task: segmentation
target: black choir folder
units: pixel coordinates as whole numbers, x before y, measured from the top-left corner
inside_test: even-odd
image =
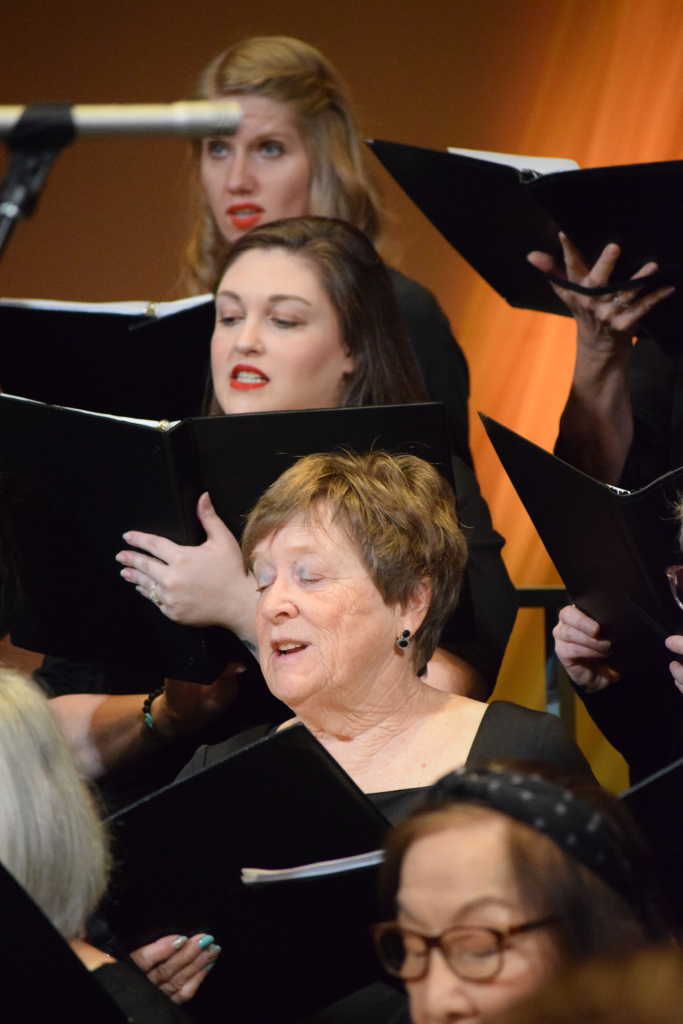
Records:
[[[165,303],[126,302],[106,304],[27,300],[0,300],[0,388],[5,392],[49,403],[123,416],[176,420],[200,413],[209,373],[209,351],[215,320],[213,295]]]
[[[210,932],[223,949],[217,963],[188,1010],[197,1022],[213,1022],[226,1013],[243,1024],[261,1024],[266,1021],[293,1022],[383,976],[369,939],[369,924],[379,918],[375,863],[351,872],[299,880],[284,894],[281,886],[246,887],[240,879],[243,867],[280,869],[376,851],[381,846],[390,824],[302,724],[262,737],[222,760],[139,801],[110,820],[117,871],[106,915],[113,932],[129,950],[168,933]]]
[[[648,686],[661,677],[671,689],[668,665],[672,657],[663,644],[664,636],[683,632],[683,613],[675,604],[664,569],[683,560],[678,542],[680,526],[673,509],[683,490],[683,468],[670,472],[636,492],[627,492],[595,480],[488,417],[480,414],[488,435],[502,463],[575,604],[602,625],[602,634],[614,644],[609,660],[615,668],[636,677],[640,671]]]
[[[246,515],[264,491],[298,456],[345,447],[364,452],[373,448],[410,452],[431,461],[453,483],[446,420],[442,406],[437,403],[236,415],[189,419],[165,427],[57,407],[0,395],[0,474],[16,491],[4,510],[13,536],[21,591],[9,625],[14,645],[47,654],[112,664],[145,666],[173,678],[212,682],[230,659],[250,657],[232,634],[218,627],[200,629],[173,623],[121,577],[115,554],[126,546],[121,534],[130,528],[167,537],[180,544],[199,544],[205,538],[195,511],[199,494],[208,490],[218,514],[238,538]]]
[[[2,983],[0,987],[0,1019],[11,1024],[65,1024],[125,1024],[128,1019],[72,951],[66,942],[30,897],[0,863],[0,902],[3,925],[0,935],[0,959],[2,963]]]
[[[561,259],[560,228],[574,241],[590,266],[608,242],[617,242],[623,250],[612,276],[615,282],[629,277],[651,259],[667,269],[667,279],[678,286],[677,292],[645,317],[644,329],[662,343],[674,342],[680,335],[679,323],[683,317],[683,161],[674,161],[582,169],[570,161],[463,150],[443,151],[372,139],[368,145],[391,175],[446,239],[511,306],[565,315],[569,312],[540,272],[530,265],[525,256],[534,249],[549,252]]]

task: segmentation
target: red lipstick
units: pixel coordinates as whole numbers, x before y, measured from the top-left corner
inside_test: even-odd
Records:
[[[262,371],[255,367],[248,364],[237,364],[231,372],[230,387],[237,390],[249,390],[263,387],[269,382],[269,378]]]
[[[233,226],[239,230],[247,231],[256,226],[261,219],[265,211],[260,205],[253,203],[237,203],[232,205],[228,208],[227,213]]]

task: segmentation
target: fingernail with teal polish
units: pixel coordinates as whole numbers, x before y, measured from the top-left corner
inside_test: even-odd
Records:
[[[211,935],[205,935],[199,940],[198,944],[199,950],[205,950],[209,946],[214,943],[214,937]]]
[[[211,970],[215,965],[216,961],[215,960],[210,962],[205,966],[204,971],[205,972],[207,972]]]
[[[208,955],[215,957],[221,952],[221,947],[217,944],[214,943],[209,947],[207,951],[206,951]]]
[[[188,940],[188,936],[180,936],[172,942],[172,946],[176,949],[180,949],[186,944]]]

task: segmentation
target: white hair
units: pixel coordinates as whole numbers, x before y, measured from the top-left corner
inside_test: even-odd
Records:
[[[36,684],[15,671],[0,668],[0,860],[27,892],[66,940],[78,937],[88,916],[98,905],[106,889],[110,859],[104,829],[90,791],[78,775],[67,741],[48,702]]]

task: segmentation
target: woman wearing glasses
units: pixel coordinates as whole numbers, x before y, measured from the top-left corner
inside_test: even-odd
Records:
[[[503,1011],[528,995],[565,964],[599,953],[629,951],[666,939],[666,931],[652,889],[643,842],[621,805],[592,782],[559,776],[543,767],[491,765],[477,769],[458,769],[433,786],[423,807],[391,832],[384,870],[385,895],[396,911],[396,920],[375,928],[375,943],[387,972],[404,981],[414,1024],[446,1024],[456,1020],[474,1020]]]

